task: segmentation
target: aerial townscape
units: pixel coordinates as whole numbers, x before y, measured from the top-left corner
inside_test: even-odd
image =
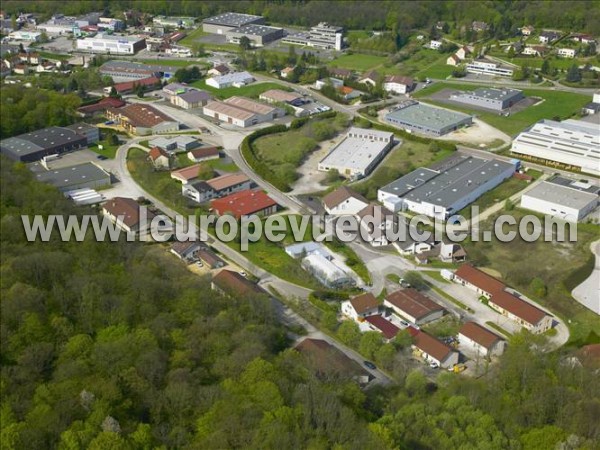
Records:
[[[596,1],[265,1],[135,0],[45,1],[3,0],[1,7],[0,219],[1,307],[0,446],[4,449],[460,449],[600,450],[600,4]],[[186,233],[156,238],[156,222],[171,231],[182,221]],[[343,224],[359,223],[355,239]],[[268,238],[278,222],[280,239]]]

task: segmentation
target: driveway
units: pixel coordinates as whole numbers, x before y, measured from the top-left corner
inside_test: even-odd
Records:
[[[597,314],[600,314],[600,240],[590,243],[590,248],[593,254],[595,254],[595,265],[593,270],[589,277],[579,285],[572,290],[572,295],[577,301]]]

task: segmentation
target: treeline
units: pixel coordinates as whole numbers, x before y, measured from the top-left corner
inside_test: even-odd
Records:
[[[1,101],[0,106],[0,138],[5,138],[32,131],[49,126],[63,126],[71,124],[77,120],[76,111],[82,100],[75,94],[65,94],[49,90],[39,89],[34,87],[28,88],[18,85],[4,85],[0,90]]]
[[[26,242],[20,215],[82,214],[52,187],[37,183],[26,167],[1,160],[0,224],[1,300],[1,398],[0,447],[10,449],[55,448],[85,449],[214,448],[382,448],[382,442],[358,416],[366,397],[349,378],[319,379],[309,371],[300,355],[288,348],[289,342],[267,296],[225,298],[210,289],[210,280],[192,274],[162,247],[127,242],[101,243],[89,236],[82,242]]]
[[[132,9],[151,14],[183,15],[204,18],[220,13],[230,11],[264,15],[270,23],[308,27],[323,21],[341,25],[349,29],[380,30],[406,30],[428,28],[440,20],[454,23],[457,29],[469,25],[474,21],[484,21],[491,25],[489,35],[498,37],[528,23],[538,28],[546,27],[600,34],[600,8],[593,2],[579,0],[568,2],[568,8],[560,1],[531,1],[523,0],[507,2],[463,2],[438,0],[426,1],[379,1],[375,5],[371,2],[339,1],[274,2],[266,1],[215,1],[157,0],[149,2],[138,0],[62,2],[56,0],[41,2],[31,2],[23,0],[8,0],[2,3],[6,12],[26,11],[37,12],[49,16],[57,11],[67,14],[80,14],[91,11],[104,11],[117,15],[124,11]]]

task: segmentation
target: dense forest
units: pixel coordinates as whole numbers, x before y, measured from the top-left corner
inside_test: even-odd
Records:
[[[600,34],[600,8],[595,1],[572,1],[568,2],[556,1],[530,1],[526,0],[512,1],[446,1],[442,0],[422,1],[319,1],[252,1],[140,0],[101,0],[70,2],[51,0],[40,2],[33,2],[22,0],[8,0],[3,2],[3,9],[8,12],[19,11],[39,12],[47,16],[59,11],[65,14],[79,14],[93,10],[117,13],[130,9],[153,14],[189,15],[203,18],[225,11],[233,11],[264,15],[271,23],[304,26],[310,26],[323,20],[342,25],[349,29],[383,30],[397,28],[401,30],[429,27],[439,20],[465,25],[475,20],[490,23],[494,30],[507,30],[529,24],[539,27],[547,27]]]
[[[543,338],[523,334],[512,337],[509,349],[487,377],[477,380],[442,372],[434,383],[418,371],[392,370],[398,382],[394,387],[361,390],[351,379],[316,376],[299,354],[289,348],[290,342],[267,297],[228,299],[210,290],[209,280],[192,274],[160,245],[100,243],[89,238],[82,242],[26,242],[22,228],[20,214],[83,214],[51,187],[37,183],[25,167],[2,159],[0,178],[1,323],[0,446],[4,449],[60,448],[73,449],[227,448],[396,449],[600,449],[600,383],[596,371],[572,359],[566,351],[546,353]],[[396,353],[397,368],[409,357],[406,350]]]

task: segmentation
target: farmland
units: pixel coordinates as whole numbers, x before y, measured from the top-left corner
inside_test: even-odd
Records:
[[[386,57],[354,53],[356,54],[344,55],[332,61],[329,65],[332,67],[344,68],[361,72],[378,67],[384,63],[387,59]]]

